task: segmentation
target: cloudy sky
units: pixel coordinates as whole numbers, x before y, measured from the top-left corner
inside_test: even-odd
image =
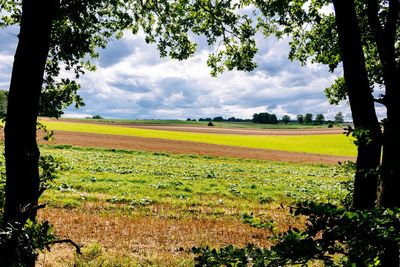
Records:
[[[106,49],[100,51],[100,58],[94,62],[97,66],[96,72],[86,74],[80,81],[81,87],[80,94],[84,99],[86,106],[79,109],[68,108],[65,112],[65,117],[82,117],[98,114],[106,118],[143,119],[179,119],[222,116],[226,118],[233,116],[239,118],[251,118],[253,113],[264,112],[274,113],[279,117],[286,114],[293,116],[306,113],[323,113],[327,119],[332,119],[337,112],[342,111],[349,120],[350,114],[347,103],[343,102],[340,106],[330,106],[322,90],[330,85],[337,74],[329,73],[327,67],[320,65],[301,66],[299,62],[291,62],[287,59],[288,49],[287,40],[280,40],[259,38],[258,47],[259,51],[256,58],[258,67],[255,71],[248,73],[233,71],[225,73],[216,78],[210,76],[210,70],[205,64],[211,48],[201,44],[195,56],[189,60],[181,61],[160,58],[155,45],[147,45],[141,35],[135,36],[127,34],[122,40],[112,42]],[[0,89],[8,89],[13,57],[17,41],[17,28],[0,30]]]

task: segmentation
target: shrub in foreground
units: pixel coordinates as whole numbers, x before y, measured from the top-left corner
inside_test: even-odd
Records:
[[[352,211],[330,204],[319,204],[312,202],[304,202],[298,204],[293,210],[294,214],[308,217],[305,231],[294,228],[276,236],[276,244],[269,249],[259,248],[251,244],[244,248],[237,248],[229,246],[217,250],[208,248],[193,248],[192,251],[197,255],[195,259],[195,266],[279,266],[295,264],[307,264],[314,260],[322,261],[327,266],[382,266],[382,261],[387,244],[400,241],[400,209],[388,209],[378,208],[371,210],[362,210]]]

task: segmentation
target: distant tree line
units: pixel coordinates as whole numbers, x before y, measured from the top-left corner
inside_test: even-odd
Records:
[[[294,123],[310,125],[321,125],[327,123],[343,123],[345,119],[341,111],[335,115],[334,121],[326,121],[323,114],[316,114],[314,121],[313,114],[309,113],[302,115],[296,115],[296,119],[292,120],[292,118],[288,115],[283,115],[279,121],[275,114],[270,114],[265,112],[263,113],[257,113],[253,114],[252,122],[256,123],[273,124],[281,123],[285,124]]]
[[[252,119],[243,119],[232,117],[226,119],[221,116],[219,116],[212,118],[207,117],[205,118],[199,118],[198,121],[212,122],[250,122],[264,124],[276,124],[281,123],[285,124],[294,123],[309,125],[321,125],[326,123],[331,124],[335,123],[339,124],[344,122],[344,117],[342,112],[337,113],[334,118],[334,121],[328,120],[327,122],[323,114],[315,114],[315,120],[313,114],[309,113],[297,115],[295,119],[293,119],[288,115],[283,115],[281,119],[278,119],[276,115],[265,112],[260,113],[254,113]],[[196,119],[187,118],[186,121],[197,121]]]
[[[253,114],[252,122],[254,123],[271,124],[277,124],[278,122],[277,116],[274,114],[270,114],[266,112],[262,112],[264,113],[257,113]]]
[[[252,120],[248,119],[243,119],[239,118],[231,117],[227,119],[226,119],[221,116],[217,116],[217,117],[212,118],[206,117],[208,118],[199,118],[198,121],[206,121],[223,122],[223,121],[230,122],[249,122]],[[187,118],[186,120],[189,121],[196,121],[196,119]]]

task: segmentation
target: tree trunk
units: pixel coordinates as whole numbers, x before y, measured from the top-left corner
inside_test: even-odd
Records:
[[[398,157],[400,154],[400,105],[400,90],[399,66],[396,60],[395,49],[396,33],[399,16],[399,2],[396,0],[389,1],[389,7],[384,27],[379,19],[379,2],[376,0],[368,0],[368,21],[378,48],[379,58],[382,65],[384,83],[386,91],[382,101],[387,109],[387,118],[384,124],[382,164],[381,164],[379,192],[378,197],[378,206],[389,208],[400,207],[400,166],[398,163]],[[382,266],[395,267],[400,266],[399,249],[399,242],[393,241],[388,241],[384,244],[385,250],[382,259]]]
[[[381,129],[376,115],[373,96],[372,96],[365,64],[365,60],[362,48],[360,30],[357,19],[353,0],[333,0],[336,17],[336,22],[343,65],[345,82],[348,91],[349,101],[356,130],[368,130],[369,141],[365,142],[359,140],[358,150],[352,207],[356,209],[366,209],[374,207],[377,195],[378,173],[376,171],[380,164],[381,148]]]
[[[40,153],[36,141],[36,122],[45,66],[49,50],[51,34],[51,28],[55,5],[55,0],[24,0],[22,4],[22,16],[20,26],[19,40],[14,60],[8,100],[8,105],[5,129],[6,188],[6,196],[4,214],[4,221],[24,221],[27,217],[26,211],[33,209],[29,216],[33,219],[36,215],[34,208],[38,202],[39,181],[38,162]]]
[[[400,207],[400,165],[398,160],[400,153],[400,105],[399,83],[397,80],[397,87],[386,86],[386,94],[387,120],[384,126],[383,150],[380,183],[380,189],[378,197],[378,204],[380,207],[391,208]],[[393,241],[385,243],[385,252],[382,261],[382,266],[395,267],[400,266],[400,250],[399,242]],[[393,77],[396,84],[397,77]]]
[[[395,207],[400,207],[400,166],[398,163],[398,157],[400,154],[400,105],[400,88],[399,67],[396,61],[395,43],[396,39],[396,33],[399,16],[399,3],[395,0],[389,1],[389,9],[384,27],[382,27],[378,14],[379,5],[376,0],[369,0],[368,5],[368,20],[371,27],[378,50],[380,61],[382,65],[384,83],[386,91],[383,102],[387,109],[387,119],[384,125],[383,151],[379,198],[379,206],[392,208]]]

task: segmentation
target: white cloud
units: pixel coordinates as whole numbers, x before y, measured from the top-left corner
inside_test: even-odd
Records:
[[[67,112],[63,114],[62,117],[65,118],[84,118],[90,117],[94,116],[91,114],[75,113],[69,113]]]
[[[316,65],[301,66],[298,62],[291,62],[287,59],[288,49],[288,40],[263,39],[261,35],[257,37],[260,51],[256,58],[259,66],[255,71],[248,73],[236,71],[227,72],[214,79],[209,75],[210,70],[206,65],[209,50],[203,45],[198,46],[205,48],[186,61],[180,61],[160,58],[155,46],[146,44],[142,36],[127,34],[123,39],[112,43],[104,50],[100,50],[100,59],[95,61],[98,67],[96,72],[88,73],[81,78],[81,94],[84,98],[86,106],[77,111],[72,108],[68,109],[65,116],[87,117],[91,114],[99,114],[104,117],[119,118],[192,118],[222,116],[226,117],[251,118],[252,114],[258,112],[272,112],[280,116],[288,114],[293,116],[309,112],[314,114],[323,113],[326,118],[332,118],[339,111],[350,114],[347,106],[343,104],[339,107],[333,107],[329,105],[322,91],[334,80],[335,75],[328,72],[326,66]],[[0,86],[8,85],[10,68],[13,58],[12,53],[0,54],[0,71]]]

